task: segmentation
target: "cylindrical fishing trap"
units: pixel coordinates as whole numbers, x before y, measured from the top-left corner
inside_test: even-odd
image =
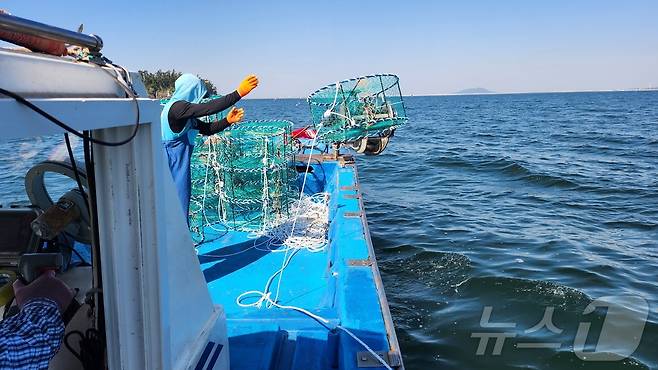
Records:
[[[318,130],[318,139],[324,142],[349,142],[368,137],[381,136],[408,122],[397,75],[382,74],[361,77],[342,81],[325,87],[316,91],[308,97],[313,123]]]
[[[190,228],[196,240],[203,239],[205,227],[223,227],[234,230],[260,232],[275,226],[289,218],[290,204],[298,195],[293,160],[294,155],[290,138],[292,123],[288,121],[255,121],[238,124],[200,143],[195,151],[192,163],[192,198],[190,210]]]

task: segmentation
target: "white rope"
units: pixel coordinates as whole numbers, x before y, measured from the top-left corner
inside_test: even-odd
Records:
[[[304,174],[304,177],[300,191],[299,203],[291,227],[290,236],[294,236],[296,225],[302,211],[301,204],[304,197],[304,189],[305,189],[308,172],[310,167],[313,153],[317,140],[318,135],[323,125],[320,125],[316,131],[316,136],[313,138],[306,167]],[[291,249],[295,249],[299,250],[299,248],[289,247],[285,249],[284,260],[279,275],[275,297],[275,301],[277,301],[279,296],[282,279],[285,268],[294,254],[294,252],[286,263],[285,261]],[[322,235],[324,240],[320,246],[314,245],[310,251],[313,252],[319,252],[323,250],[326,244],[326,233]],[[298,244],[293,245],[298,247]]]
[[[341,114],[333,111],[336,105],[338,96],[339,89],[341,86],[340,82],[336,82],[335,93],[335,95],[332,103],[330,107],[324,112],[323,116],[326,120],[327,119],[332,115],[347,119],[351,124],[352,126],[356,125],[356,124],[355,120],[350,117]],[[316,132],[316,136],[317,138],[317,134]],[[349,114],[349,109],[348,112]]]
[[[304,249],[312,253],[321,252],[325,248],[327,241],[326,237],[328,230],[328,209],[329,193],[318,193],[311,196],[304,195],[298,200],[291,205],[291,211],[295,216],[266,231],[263,235],[273,240],[272,245],[285,247],[271,250],[279,253],[292,249]]]

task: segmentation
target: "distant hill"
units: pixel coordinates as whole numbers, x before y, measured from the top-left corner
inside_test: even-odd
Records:
[[[485,88],[481,88],[477,87],[479,88],[470,88],[458,91],[454,94],[491,94],[496,92],[489,90]]]

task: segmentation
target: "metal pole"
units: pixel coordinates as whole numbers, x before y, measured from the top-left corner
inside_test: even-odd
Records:
[[[47,39],[84,47],[88,48],[93,52],[97,52],[101,50],[103,46],[103,41],[99,36],[93,35],[88,35],[56,27],[7,14],[0,14],[0,30],[4,30],[24,34],[41,37]]]

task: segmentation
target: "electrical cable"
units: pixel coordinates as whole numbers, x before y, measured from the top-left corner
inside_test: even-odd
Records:
[[[103,337],[99,331],[92,328],[86,330],[84,334],[78,330],[71,331],[64,336],[64,344],[71,354],[77,358],[81,363],[84,370],[94,370],[99,369],[99,363],[104,355],[104,342]],[[78,344],[80,349],[79,352],[74,349],[70,342],[71,338],[76,334],[79,338]]]
[[[87,210],[89,210],[89,203],[88,199],[87,194],[84,190],[77,167],[77,164],[73,152],[68,132],[64,136],[65,141],[69,158],[75,177],[79,192],[80,192],[84,200]]]
[[[75,247],[65,243],[61,243],[63,244],[71,250],[77,257],[81,262],[81,266],[91,266],[91,263],[86,261],[82,256],[79,251],[76,250]]]
[[[94,161],[91,133],[88,131],[83,131],[83,149],[87,176],[89,189],[90,207],[90,214],[92,237],[91,249],[92,261],[92,290],[95,294],[93,300],[89,301],[96,314],[95,321],[96,330],[101,340],[104,340],[106,334],[105,329],[105,323],[103,297],[102,270],[100,254],[99,235],[97,207],[96,187],[94,167]],[[100,356],[96,356],[96,361],[90,369],[104,368],[105,365],[104,346],[100,348]]]
[[[15,299],[15,296],[12,296],[11,298],[4,307],[4,309],[2,317],[3,320],[7,318],[9,316],[10,310]]]
[[[317,163],[319,167],[322,171],[323,176],[323,180],[326,179],[326,172],[323,166],[322,167],[322,162],[318,159],[317,158],[313,158],[313,161]],[[314,148],[322,153],[323,149],[317,148],[317,146]],[[301,161],[297,161],[295,162],[304,163]],[[313,173],[315,172],[310,172]],[[317,179],[317,176],[316,177]]]

